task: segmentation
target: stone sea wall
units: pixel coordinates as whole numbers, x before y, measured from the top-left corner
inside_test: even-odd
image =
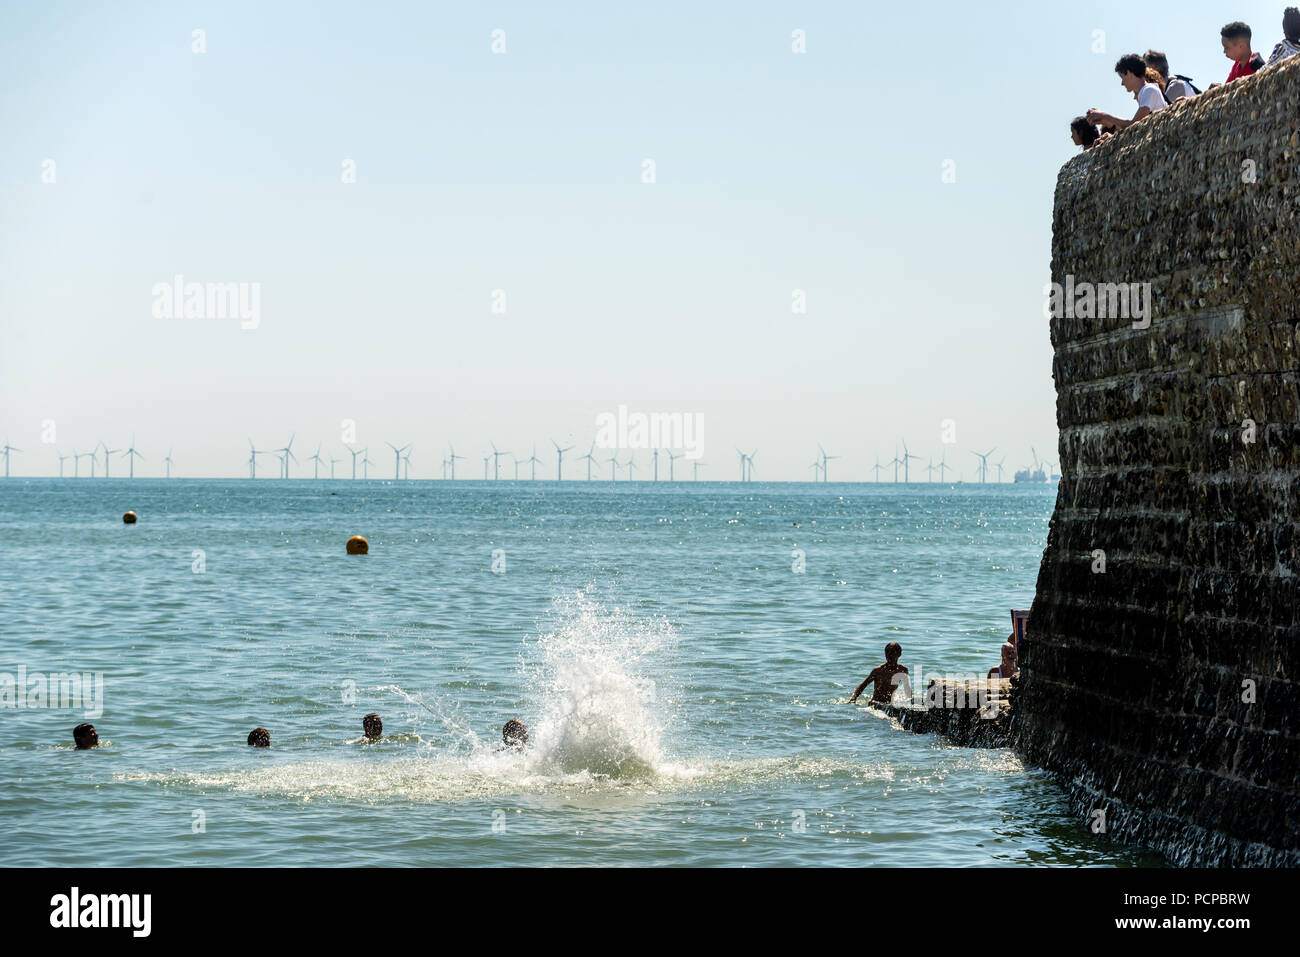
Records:
[[[1174,106],[1065,164],[1056,186],[1051,275],[1062,288],[1051,323],[1062,475],[1031,614],[1011,738],[1026,759],[1052,772],[1066,789],[1075,812],[1114,839],[1153,847],[1181,865],[1300,865],[1300,750],[1297,746],[1300,649],[1300,57],[1287,63]],[[1134,283],[1132,298],[1102,288],[1107,317],[1087,303],[1088,284]],[[1142,318],[1142,292],[1149,291],[1149,320]]]

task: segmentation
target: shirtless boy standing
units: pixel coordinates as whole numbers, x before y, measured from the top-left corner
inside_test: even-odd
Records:
[[[908,673],[908,669],[898,663],[901,653],[901,646],[896,642],[890,642],[885,647],[886,662],[877,666],[857,688],[849,699],[850,703],[855,702],[868,684],[874,683],[872,702],[887,704],[891,702],[895,689],[895,675]]]

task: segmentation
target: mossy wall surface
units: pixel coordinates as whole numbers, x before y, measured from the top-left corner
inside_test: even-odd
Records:
[[[1056,189],[1051,273],[1054,283],[1150,283],[1150,318],[1055,315],[1051,320],[1062,476],[1032,610],[1012,737],[1024,757],[1056,774],[1077,813],[1091,821],[1100,808],[1109,837],[1156,848],[1185,865],[1300,865],[1297,729],[1300,589],[1300,57],[1287,63],[1173,106],[1074,159],[1061,170]]]

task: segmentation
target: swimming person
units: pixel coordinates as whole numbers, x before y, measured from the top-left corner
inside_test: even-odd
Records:
[[[83,750],[97,747],[99,743],[97,732],[93,725],[88,723],[84,723],[73,728],[74,741],[78,750]]]
[[[1017,672],[1018,668],[1013,633],[1001,647],[1001,665],[991,668],[987,676],[989,678],[1010,678]]]
[[[250,747],[269,748],[271,743],[270,738],[269,731],[259,726],[249,733],[247,742]]]
[[[363,730],[364,736],[367,742],[372,742],[377,741],[382,737],[383,729],[382,718],[376,713],[369,713],[363,717]]]
[[[508,747],[521,747],[528,743],[528,732],[524,723],[520,719],[512,718],[505,723],[502,732],[503,742]]]
[[[889,704],[894,694],[897,674],[906,675],[909,670],[897,662],[901,655],[901,644],[891,641],[884,648],[886,662],[877,666],[857,688],[850,697],[849,702],[855,702],[867,685],[874,682],[874,686],[871,702]]]

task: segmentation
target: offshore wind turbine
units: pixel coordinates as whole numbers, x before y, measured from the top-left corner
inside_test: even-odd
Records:
[[[988,464],[987,459],[996,450],[996,446],[987,452],[982,454],[977,452],[971,452],[980,460],[979,473],[979,481],[983,484],[986,480],[986,476]]]
[[[701,467],[708,464],[697,459],[692,463],[693,467],[693,481],[698,481],[698,472]]]
[[[109,458],[111,454],[115,454],[121,450],[110,449],[101,439],[99,445],[103,447],[105,458],[105,478],[111,478],[110,471]]]
[[[926,469],[927,471],[927,482],[933,482],[933,474],[937,469],[933,462],[932,456],[930,456]]]
[[[454,446],[449,442],[449,450],[448,463],[450,467],[450,476],[451,480],[455,481],[455,463],[457,459],[465,459],[466,457],[458,455],[454,451]]]
[[[493,466],[493,476],[494,480],[499,480],[499,458],[503,455],[512,454],[510,453],[497,450],[495,443],[489,442],[492,448]]]
[[[93,448],[92,451],[87,453],[82,453],[81,455],[90,458],[91,471],[90,478],[95,478],[95,469],[97,457],[96,451]]]
[[[747,454],[748,472],[748,480],[752,482],[753,480],[754,466],[754,461],[756,454],[756,449]]]
[[[168,455],[163,459],[166,469],[165,478],[170,479],[170,470],[173,462],[172,455],[172,449],[169,449]]]
[[[256,454],[269,454],[264,450],[256,450],[252,442],[251,438],[249,438],[250,451],[249,464],[249,475],[250,479],[256,479]]]
[[[740,469],[741,475],[740,480],[742,483],[748,480],[748,473],[747,469],[748,463],[748,458],[746,454],[738,448],[736,450],[740,458]]]
[[[363,451],[363,458],[362,462],[363,472],[363,479],[368,479],[368,467],[370,464],[374,464],[365,453],[368,453],[368,448]]]
[[[4,446],[0,450],[0,454],[4,454],[5,464],[5,476],[7,479],[10,475],[10,457],[12,453],[16,452],[20,453],[24,451],[16,447],[10,446],[7,437]]]
[[[815,459],[813,463],[809,466],[814,472],[814,482],[820,481],[820,471],[822,468],[822,464],[820,460]]]
[[[519,469],[521,461],[515,453],[511,452],[510,454],[512,458],[514,466],[514,480],[519,481]]]
[[[401,456],[401,461],[403,465],[403,480],[409,480],[409,469],[411,458],[410,449],[413,447],[412,444],[408,444],[406,452]]]
[[[911,454],[906,444],[905,439],[901,439],[904,453],[902,462],[904,470],[904,484],[910,483],[909,461],[912,459],[920,460],[919,456]]]
[[[330,465],[330,477],[332,481],[335,477],[335,464],[340,461],[344,461],[341,459],[337,459],[331,456],[329,459]]]
[[[357,456],[360,455],[364,456],[368,449],[358,450],[353,449],[350,445],[345,445],[345,446],[352,456],[352,480],[356,480],[357,462]]]
[[[134,478],[133,472],[134,460],[135,457],[145,458],[134,448],[134,436],[133,434],[130,448],[123,453],[129,459],[129,478]]]
[[[608,461],[611,467],[611,481],[617,482],[617,470],[619,463],[615,454],[605,461]]]
[[[940,472],[940,481],[942,482],[946,480],[946,472],[952,467],[946,466],[946,447],[941,456],[941,462],[938,468]]]
[[[878,453],[875,458],[875,464],[873,468],[875,476],[874,480],[878,483],[879,481],[879,473],[883,468],[888,467],[880,465]]]
[[[60,478],[64,477],[64,462],[69,456],[63,455],[62,453],[58,453],[60,472],[59,474]]]
[[[594,456],[594,451],[595,443],[593,442],[587,454],[583,456],[580,460],[586,460],[587,464],[587,481],[591,481],[591,471],[593,463],[597,461]]]
[[[317,450],[308,460],[314,464],[314,479],[319,479],[319,467],[323,460],[320,454],[321,446],[319,443]]]
[[[683,457],[684,453],[675,453],[669,449],[665,449],[665,454],[667,454],[669,458],[670,473],[669,480],[670,482],[675,481],[674,472],[675,459],[679,457]]]
[[[828,460],[839,458],[839,456],[828,456],[819,442],[818,447],[821,454],[821,460],[822,482],[828,482]]]
[[[557,452],[557,481],[562,481],[562,469],[563,455],[567,452],[572,450],[573,446],[562,448],[552,439],[553,444]]]
[[[658,482],[658,466],[659,448],[652,449],[652,466],[653,464],[652,480]]]
[[[1002,483],[1003,469],[1005,462],[1005,455],[1002,460],[997,463],[993,466],[998,470],[998,482]]]
[[[483,456],[484,468],[484,480],[486,481],[488,477],[490,456]]]
[[[285,479],[289,479],[289,468],[288,463],[291,458],[297,464],[297,460],[292,451],[292,446],[296,433],[293,433],[286,446],[272,451],[280,454],[281,464],[281,478]]]
[[[525,464],[530,464],[531,468],[531,475],[530,480],[536,481],[536,465],[542,461],[536,455],[535,443],[532,449],[532,453],[529,459],[525,460]]]
[[[390,443],[386,443],[395,451],[395,481],[401,479],[401,462],[402,454],[410,448],[410,443],[400,448]]]

